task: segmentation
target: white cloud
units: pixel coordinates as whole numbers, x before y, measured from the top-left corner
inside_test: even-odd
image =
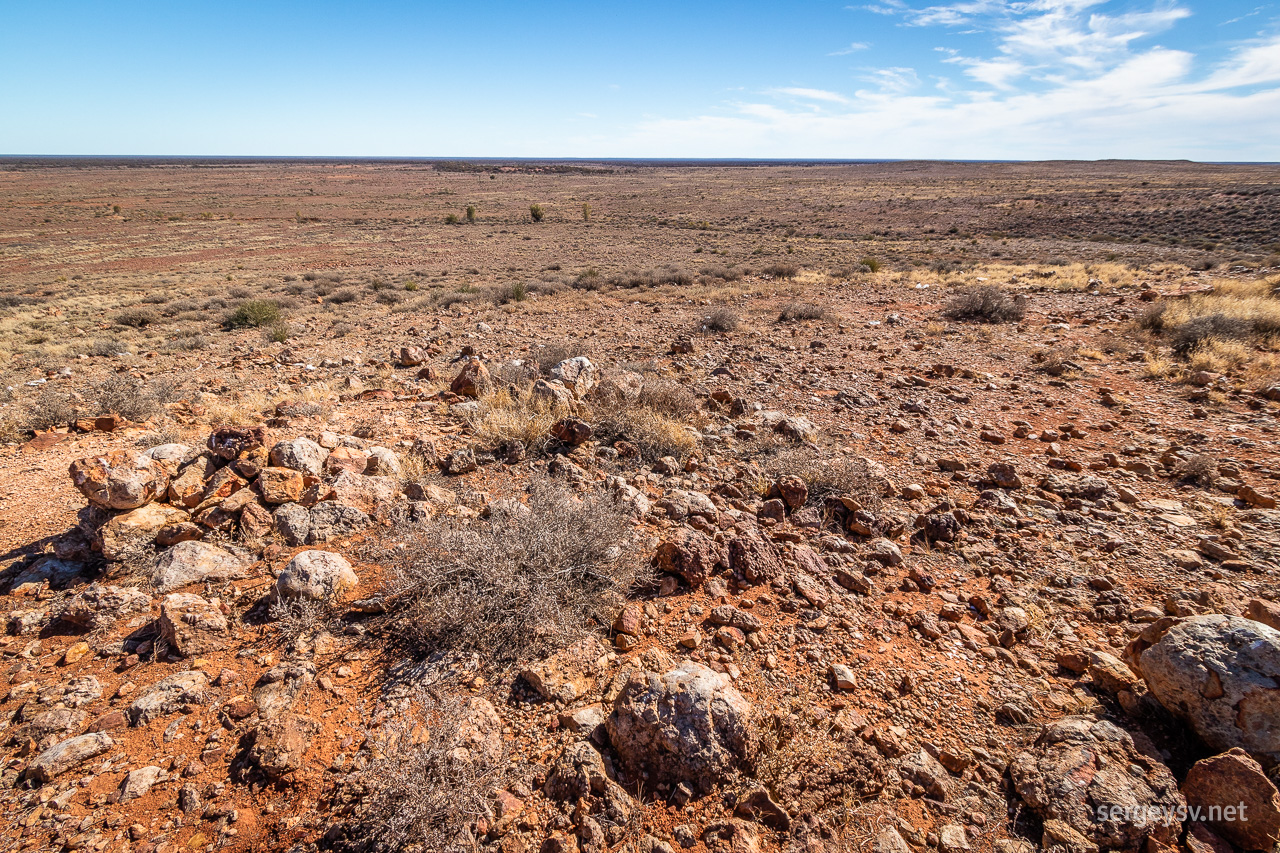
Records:
[[[1280,161],[1280,35],[1239,44],[1226,58],[1206,70],[1189,51],[1137,46],[1140,39],[1168,28],[1189,14],[1173,4],[1113,16],[1094,12],[1099,0],[1032,0],[998,3],[976,0],[918,10],[895,4],[893,11],[914,23],[926,14],[938,23],[995,14],[998,20],[983,22],[997,37],[987,56],[967,56],[953,48],[941,48],[942,61],[963,70],[961,79],[934,78],[932,86],[924,86],[916,69],[901,66],[862,69],[859,76],[867,85],[849,97],[822,89],[780,88],[765,92],[781,101],[735,103],[688,118],[658,118],[639,125],[624,143],[628,154],[763,157],[1028,159],[1113,157]]]
[[[769,90],[769,93],[807,100],[846,104],[850,103],[849,99],[844,96],[834,92],[819,89],[796,87],[784,87]]]
[[[914,69],[908,67],[866,68],[860,78],[883,91],[902,93],[915,89],[920,85],[919,77]]]
[[[870,45],[864,42],[854,42],[846,47],[839,50],[828,53],[827,56],[837,56],[848,55],[860,51],[868,49]]]

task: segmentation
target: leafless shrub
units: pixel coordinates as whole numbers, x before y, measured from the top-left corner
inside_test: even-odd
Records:
[[[825,316],[826,310],[823,306],[812,303],[791,302],[783,307],[778,318],[779,322],[789,322],[801,320],[816,320],[821,319]]]
[[[1163,331],[1165,324],[1165,315],[1168,307],[1166,302],[1157,302],[1145,307],[1139,315],[1137,322],[1140,329],[1155,332]]]
[[[1182,356],[1187,356],[1211,340],[1236,340],[1248,338],[1252,331],[1251,324],[1245,319],[1220,313],[1216,313],[1194,318],[1178,325],[1173,331],[1171,341],[1174,352]]]
[[[183,352],[188,352],[207,348],[208,344],[208,340],[204,335],[197,333],[183,333],[169,341],[166,346],[170,351]]]
[[[714,310],[704,319],[703,326],[706,330],[717,332],[726,332],[736,330],[740,325],[740,319],[737,313],[726,307],[721,307]]]
[[[492,822],[492,793],[508,785],[512,766],[501,738],[487,738],[475,704],[457,696],[433,696],[421,691],[415,712],[392,721],[378,733],[381,754],[358,779],[353,797],[358,803],[354,818],[329,834],[331,847],[343,853],[458,853],[478,849],[473,827],[482,821]]]
[[[643,566],[623,543],[629,526],[625,516],[603,493],[580,498],[548,480],[536,480],[530,485],[527,505],[515,504],[493,510],[490,518],[462,526],[451,520],[432,521],[404,541],[387,548],[380,560],[390,568],[388,628],[422,651],[478,652],[488,661],[509,662],[559,647],[583,634],[591,625],[606,626],[612,609],[642,577]]]
[[[111,357],[119,353],[127,350],[127,346],[120,342],[112,339],[100,340],[92,342],[88,349],[87,354],[94,357]]]
[[[333,293],[325,300],[330,304],[345,304],[357,301],[359,299],[359,295],[357,291],[353,289],[344,289]]]
[[[23,421],[26,429],[33,430],[45,430],[69,425],[77,416],[77,410],[69,395],[50,385],[45,385],[31,402],[25,408]]]
[[[712,265],[700,269],[700,275],[709,278],[719,279],[727,282],[740,281],[743,277],[743,272],[741,268],[722,265]]]
[[[300,638],[314,635],[325,628],[332,615],[332,608],[327,602],[308,599],[278,599],[269,607],[269,618],[275,623],[280,641],[286,645],[290,645]]]
[[[128,420],[138,422],[147,420],[157,414],[165,404],[175,399],[175,389],[171,380],[160,378],[149,381],[137,381],[124,374],[112,374],[94,386],[93,393],[98,404],[99,414],[116,413]]]
[[[136,306],[118,311],[112,319],[116,323],[120,325],[135,328],[143,328],[158,321],[159,317],[153,309]]]
[[[762,273],[773,278],[782,279],[793,279],[799,274],[799,268],[796,264],[782,263],[777,263],[764,267]]]
[[[586,349],[581,342],[568,339],[562,339],[549,342],[532,350],[532,357],[536,362],[540,371],[543,376],[549,376],[552,369],[561,362],[574,358],[587,355]]]
[[[1186,459],[1181,468],[1181,475],[1184,480],[1205,487],[1211,486],[1217,478],[1217,460],[1210,454],[1196,454]]]
[[[961,291],[952,296],[947,305],[944,313],[948,318],[956,320],[966,320],[987,323],[1018,322],[1026,315],[1026,300],[1013,297],[999,287],[987,285]]]
[[[808,489],[807,504],[820,506],[828,496],[851,496],[868,509],[879,505],[880,499],[866,463],[858,459],[830,456],[807,447],[800,447],[777,440],[762,441],[756,453],[756,461],[766,477],[759,487],[766,489],[783,476],[796,476],[805,482]]]
[[[645,379],[639,399],[639,404],[661,414],[671,417],[691,421],[696,417],[700,410],[698,398],[688,387],[674,380],[655,376],[649,376]]]
[[[1055,347],[1048,350],[1038,351],[1032,354],[1032,360],[1037,366],[1038,370],[1051,376],[1077,375],[1083,372],[1083,367],[1074,360],[1077,354],[1072,347]]]

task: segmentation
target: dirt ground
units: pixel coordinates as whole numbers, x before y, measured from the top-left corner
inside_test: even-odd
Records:
[[[1145,737],[1177,783],[1209,750],[1160,705],[1134,671],[1118,686],[1087,665],[1090,651],[1125,660],[1125,646],[1161,617],[1240,612],[1280,595],[1280,466],[1275,443],[1280,396],[1280,299],[1280,167],[1159,162],[814,165],[208,161],[0,161],[0,579],[7,624],[1,799],[11,814],[0,848],[144,851],[361,849],[350,840],[391,819],[362,812],[362,774],[395,759],[386,734],[417,707],[405,671],[429,670],[442,690],[471,702],[472,758],[494,749],[505,768],[483,818],[443,820],[454,844],[516,850],[963,850],[1019,851],[1048,837],[1041,815],[1009,783],[1008,768],[1048,724],[1070,715],[1095,715]],[[462,529],[480,528],[545,475],[579,495],[630,495],[625,555],[654,568],[654,577],[609,606],[634,620],[579,625],[601,654],[561,650],[548,669],[578,686],[567,700],[526,673],[548,657],[447,657],[405,647],[383,599],[393,578],[387,550],[417,529],[414,512]],[[217,510],[216,473],[195,505],[159,495],[201,539],[248,554],[241,574],[159,590],[151,572],[165,545],[106,559],[102,534],[127,507],[96,512],[68,473],[74,461],[180,443],[185,472],[215,429],[258,426],[259,448],[222,466],[270,520],[279,507],[254,481],[276,443],[305,436],[332,450],[387,448],[399,459],[393,497],[365,503],[367,525],[318,546],[349,558],[359,583],[302,620],[273,608],[275,580],[306,545]],[[709,668],[748,704],[753,752],[689,797],[678,779],[647,778],[577,710],[610,714],[618,680],[631,671],[663,672],[686,657]],[[623,420],[581,385],[561,408],[535,402],[536,382],[556,384],[552,365],[584,355],[597,381],[632,374],[650,391]],[[590,736],[630,805],[622,821],[598,785],[567,801],[552,794],[567,750]],[[185,654],[160,625],[170,592],[198,594],[227,620],[200,649]],[[66,616],[91,583],[143,591],[151,606],[84,626]],[[151,720],[133,721],[133,703],[160,679],[190,671],[208,675],[203,691]],[[702,537],[727,553],[705,581],[674,570],[659,545]],[[57,743],[99,731],[111,744],[44,782],[31,771]],[[281,719],[307,733],[283,772],[253,749]],[[290,506],[346,501],[328,468]],[[278,718],[268,689],[288,667],[307,669]],[[964,315],[959,301],[987,287],[1008,315]],[[1236,319],[1182,346],[1194,323],[1216,312]],[[755,617],[747,630],[708,617],[724,605]],[[785,821],[740,808],[760,788]],[[477,362],[490,378],[474,394],[454,380]],[[1186,824],[1171,843],[1199,853],[1205,831]],[[586,425],[586,440],[547,437],[549,423]],[[160,771],[140,796],[121,795],[140,768]],[[810,498],[788,501],[786,478],[805,480]],[[81,677],[95,680],[90,700],[67,701]]]

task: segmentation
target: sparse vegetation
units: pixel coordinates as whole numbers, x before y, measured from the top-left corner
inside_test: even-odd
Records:
[[[706,330],[716,332],[727,332],[736,330],[741,322],[737,313],[728,307],[721,307],[714,310],[704,319],[703,326]]]
[[[534,203],[530,206],[529,210],[532,221],[537,222],[541,222],[545,215],[545,210],[542,205]]]
[[[562,646],[593,627],[606,628],[620,599],[644,577],[645,568],[623,544],[628,527],[625,517],[603,493],[579,496],[548,480],[537,480],[529,485],[527,504],[513,502],[497,507],[489,518],[463,525],[452,519],[433,521],[411,536],[387,548],[380,558],[390,568],[388,631],[428,654],[432,652],[479,653],[491,664],[519,660]]]
[[[1001,288],[993,286],[982,286],[963,290],[955,294],[948,301],[944,313],[949,319],[987,323],[1019,322],[1026,314],[1026,300],[1011,296]]]
[[[257,328],[274,326],[280,323],[282,319],[280,308],[277,302],[261,299],[251,299],[240,303],[224,322],[224,326],[229,329]]]
[[[117,413],[130,422],[141,422],[150,419],[162,410],[164,404],[173,400],[175,396],[175,389],[171,381],[163,378],[156,378],[149,381],[134,380],[126,374],[115,373],[93,386],[93,396],[97,403],[97,414]]]
[[[822,319],[827,312],[823,306],[812,303],[792,302],[783,307],[778,318],[779,322],[791,322],[805,320],[815,320]]]
[[[485,730],[490,724],[481,707],[461,696],[418,690],[412,698],[412,709],[389,724],[379,734],[376,760],[355,780],[353,798],[358,804],[354,817],[335,834],[333,848],[342,853],[399,853],[403,851],[439,851],[453,853],[476,848],[470,829],[476,823],[492,819],[493,792],[505,788],[514,766],[508,758],[502,736]]]

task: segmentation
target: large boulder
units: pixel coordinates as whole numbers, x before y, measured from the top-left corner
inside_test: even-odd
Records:
[[[1169,769],[1154,756],[1154,750],[1144,742],[1141,750],[1130,734],[1109,722],[1088,717],[1068,717],[1046,726],[1030,749],[1016,755],[1008,770],[1017,795],[1044,822],[1059,821],[1101,849],[1140,850],[1149,837],[1167,846],[1176,848],[1182,825],[1176,817],[1186,804]],[[1173,816],[1168,822],[1150,820],[1151,813]]]
[[[359,580],[350,563],[338,553],[319,550],[307,550],[295,555],[283,571],[276,578],[276,589],[281,598],[301,598],[315,600],[326,600],[358,585]]]
[[[106,733],[97,732],[82,735],[61,741],[42,752],[29,764],[25,772],[27,778],[43,784],[72,769],[83,762],[106,752],[114,746],[113,740]]]
[[[1240,749],[1232,749],[1226,753],[1199,761],[1190,770],[1182,787],[1190,809],[1198,810],[1203,819],[1219,834],[1245,850],[1271,851],[1280,839],[1280,794],[1261,766]]]
[[[145,725],[154,719],[181,711],[193,706],[205,703],[209,682],[208,677],[203,671],[191,670],[173,674],[149,686],[128,707],[124,714],[133,726]]]
[[[93,505],[106,509],[125,510],[138,508],[165,494],[168,486],[169,476],[163,464],[143,454],[121,450],[74,461],[70,467],[70,475],[74,484]]]
[[[270,720],[292,709],[299,695],[315,680],[316,668],[311,662],[282,662],[273,667],[261,676],[254,686],[252,696],[261,719]]]
[[[1130,645],[1129,659],[1145,680],[1152,695],[1170,712],[1186,721],[1207,745],[1220,752],[1240,746],[1270,767],[1280,760],[1280,632],[1252,619],[1215,614],[1191,617],[1174,623],[1158,638],[1141,636]],[[1148,648],[1140,648],[1151,639],[1156,639]]]
[[[153,573],[153,581],[159,592],[164,593],[194,583],[208,581],[219,582],[245,578],[248,574],[248,561],[235,553],[208,543],[193,540],[180,542],[158,556]]]
[[[295,502],[301,498],[305,487],[304,475],[296,470],[280,467],[267,467],[261,471],[257,480],[257,488],[265,503],[274,505]]]
[[[729,565],[734,572],[740,573],[750,582],[759,582],[779,576],[783,571],[783,564],[780,555],[772,543],[757,535],[748,534],[732,538],[728,544]]]
[[[660,570],[682,576],[692,587],[697,588],[711,576],[717,564],[722,562],[725,558],[722,546],[706,534],[684,527],[672,539],[659,544],[654,560]]]
[[[606,375],[589,391],[589,397],[592,401],[609,404],[633,403],[639,400],[644,387],[644,379],[641,374],[630,371],[615,371]]]
[[[327,451],[315,442],[303,437],[281,441],[274,445],[270,452],[270,459],[273,466],[286,468],[317,477],[321,475]]]
[[[149,613],[152,599],[138,589],[96,584],[90,585],[70,599],[58,615],[62,621],[89,630],[95,630],[112,625],[121,618]]]
[[[489,373],[486,367],[477,358],[469,358],[463,365],[460,371],[451,384],[451,391],[455,394],[468,397],[479,398],[489,386],[491,382]]]
[[[278,507],[273,514],[273,525],[275,530],[287,544],[296,546],[307,542],[311,526],[311,514],[307,508],[297,503],[287,503]]]
[[[591,391],[595,384],[598,372],[592,363],[584,356],[579,356],[559,362],[550,371],[550,378],[555,381],[559,381],[567,388],[572,391],[575,397],[582,399]]]
[[[314,544],[352,535],[368,527],[371,521],[368,515],[358,508],[345,505],[336,501],[324,501],[319,503],[310,511],[308,521],[307,544]],[[276,519],[278,530],[281,518],[277,513]]]
[[[159,625],[161,637],[180,655],[186,657],[204,654],[225,648],[229,632],[228,622],[218,600],[210,601],[193,594],[174,593],[166,596],[162,601]]]
[[[609,737],[625,768],[635,779],[648,772],[650,782],[684,783],[694,790],[705,792],[748,759],[753,745],[750,704],[732,685],[728,676],[687,660],[666,673],[638,670],[631,673],[616,698],[606,725]]]
[[[250,733],[248,746],[244,758],[247,765],[257,769],[272,780],[279,780],[302,768],[303,760],[318,726],[311,720],[288,712],[275,719],[262,721]]]
[[[393,477],[358,474],[343,471],[332,483],[333,499],[344,506],[353,507],[368,515],[373,515],[394,503],[400,493],[399,481]]]
[[[103,557],[108,560],[119,560],[141,548],[146,548],[153,544],[159,531],[167,526],[179,524],[188,520],[189,515],[182,510],[162,504],[152,503],[112,517],[100,530]]]

